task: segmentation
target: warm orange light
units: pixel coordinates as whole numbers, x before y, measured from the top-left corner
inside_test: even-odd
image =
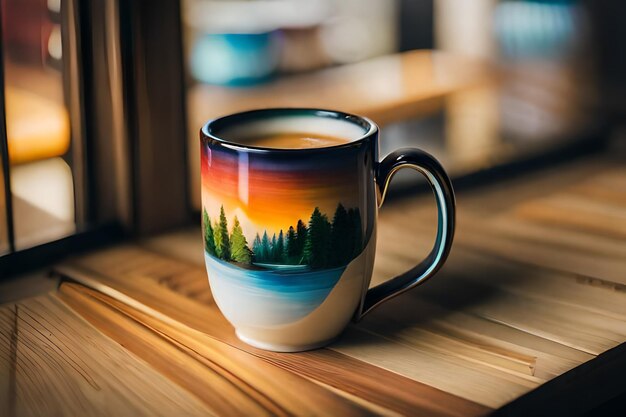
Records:
[[[68,151],[70,143],[70,126],[69,117],[66,110],[63,106],[36,94],[20,89],[8,86],[5,93],[7,128],[7,134],[10,162],[14,164],[37,160],[63,155]]]
[[[318,171],[310,172],[296,170],[292,171],[248,168],[243,170],[233,161],[218,160],[214,158],[210,168],[206,158],[203,162],[202,171],[203,204],[212,220],[216,220],[223,204],[229,223],[237,216],[248,239],[253,238],[256,232],[262,234],[265,229],[270,234],[285,231],[291,226],[296,227],[298,220],[308,221],[316,206],[331,219],[339,202],[346,207],[358,207],[358,182],[356,176],[357,169],[339,173]]]

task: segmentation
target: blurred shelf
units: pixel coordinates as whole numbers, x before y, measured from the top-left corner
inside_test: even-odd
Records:
[[[493,72],[487,64],[471,59],[429,50],[419,50],[381,57],[358,63],[335,67],[319,71],[275,79],[268,83],[246,88],[238,88],[199,84],[192,86],[188,91],[187,103],[188,123],[188,158],[192,206],[198,209],[200,205],[199,184],[200,177],[198,131],[207,121],[224,115],[257,108],[276,107],[310,107],[341,110],[369,117],[380,125],[384,125],[434,114],[444,109],[446,98],[452,94],[493,82]]]
[[[237,88],[198,84],[191,87],[188,92],[188,109],[191,126],[199,128],[208,120],[235,112],[264,107],[309,107],[334,109],[355,113],[369,117],[381,125],[433,112],[441,107],[441,101],[447,94],[488,79],[489,71],[486,65],[477,61],[440,52],[421,50],[386,56],[366,61],[288,77],[278,78],[271,82],[250,87]]]

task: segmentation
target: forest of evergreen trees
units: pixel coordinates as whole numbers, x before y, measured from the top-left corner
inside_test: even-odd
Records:
[[[363,243],[361,218],[358,208],[345,209],[342,204],[338,204],[331,222],[316,206],[307,224],[299,219],[295,227],[290,225],[285,234],[281,229],[278,236],[274,233],[271,239],[265,230],[261,236],[257,233],[250,249],[237,216],[233,220],[233,226],[230,234],[223,205],[220,210],[219,220],[212,222],[206,210],[203,211],[203,230],[205,249],[209,254],[224,260],[248,264],[257,263],[292,265],[307,265],[313,269],[330,268],[345,265],[361,252]]]

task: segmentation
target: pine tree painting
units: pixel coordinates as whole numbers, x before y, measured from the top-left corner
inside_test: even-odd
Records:
[[[250,263],[252,259],[252,251],[249,249],[247,241],[243,233],[241,226],[237,217],[235,215],[233,225],[233,230],[230,238],[231,254],[231,259],[236,262],[245,263]]]
[[[215,248],[214,234],[213,229],[210,218],[206,210],[204,208],[202,219],[203,230],[204,244],[206,252],[214,256],[216,255]]]
[[[259,261],[264,262],[266,262],[270,260],[271,252],[271,247],[269,239],[266,231],[265,231],[262,238],[261,243],[261,250],[259,256]]]
[[[278,236],[277,240],[276,245],[274,248],[275,257],[275,261],[281,263],[286,263],[285,251],[284,242],[284,237],[283,230],[281,229]]]
[[[296,241],[295,239],[296,244],[295,251],[297,253],[298,257],[302,258],[307,237],[308,230],[306,224],[302,220],[298,220],[296,230]]]
[[[262,251],[261,246],[261,240],[259,235],[257,231],[254,239],[252,248],[253,256],[255,261],[260,261],[261,251]]]
[[[313,210],[307,226],[302,220],[298,220],[295,228],[291,225],[285,234],[281,228],[277,235],[273,232],[271,240],[266,229],[261,237],[257,231],[250,248],[237,215],[233,217],[233,227],[229,234],[227,217],[223,205],[220,209],[219,221],[212,223],[207,211],[203,210],[202,218],[205,252],[222,260],[246,264],[305,265],[312,269],[333,268],[347,264],[363,251],[363,236],[361,216],[358,208],[346,209],[342,204],[338,204],[331,222],[325,214],[317,207]]]
[[[276,250],[277,242],[276,235],[274,232],[270,245],[270,253],[269,260],[273,263],[277,263],[278,260]]]
[[[214,244],[216,257],[223,259],[222,254],[222,235],[219,231],[219,224],[216,220],[213,224]]]
[[[333,218],[330,242],[332,249],[329,255],[329,263],[333,266],[338,266],[348,262],[351,259],[353,251],[353,236],[351,224],[348,214],[343,205],[339,204],[336,210]]]
[[[317,206],[312,213],[308,228],[307,238],[305,244],[303,258],[304,256],[304,263],[315,269],[325,268],[330,263],[328,258],[330,251],[330,240],[331,224],[329,223],[326,215],[321,213]]]
[[[290,226],[287,232],[286,239],[286,257],[287,263],[292,264],[299,263],[301,256],[301,252],[298,251],[296,240],[296,233],[294,227]]]
[[[219,243],[220,249],[219,247],[220,258],[226,260],[230,260],[231,258],[230,241],[229,237],[227,220],[225,214],[223,205],[220,210],[220,217],[218,229],[215,232],[216,235],[220,235]],[[217,247],[217,240],[216,245]]]

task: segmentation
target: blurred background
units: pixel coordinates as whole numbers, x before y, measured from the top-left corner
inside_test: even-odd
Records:
[[[512,162],[592,138],[599,128],[591,53],[590,13],[576,0],[537,1],[455,0],[415,1],[358,0],[352,1],[221,1],[189,0],[182,2],[187,75],[186,84],[189,133],[191,196],[194,207],[199,208],[199,173],[196,131],[209,118],[254,107],[283,106],[335,107],[369,116],[383,126],[382,153],[406,145],[418,145],[438,156],[456,177],[492,166]]]
[[[202,0],[162,1],[0,0],[2,51],[2,114],[0,200],[0,257],[7,272],[34,261],[33,257],[17,256],[58,241],[56,255],[72,250],[71,237],[88,236],[90,242],[99,242],[111,234],[134,235],[152,233],[195,221],[200,208],[198,129],[209,119],[250,108],[292,106],[331,108],[366,115],[382,126],[381,154],[401,146],[420,146],[438,157],[458,183],[470,179],[497,181],[500,175],[522,175],[540,163],[552,163],[587,154],[623,137],[626,108],[626,55],[624,48],[626,11],[614,1],[550,0],[289,0],[228,1]],[[414,176],[400,177],[404,188],[416,185]]]

